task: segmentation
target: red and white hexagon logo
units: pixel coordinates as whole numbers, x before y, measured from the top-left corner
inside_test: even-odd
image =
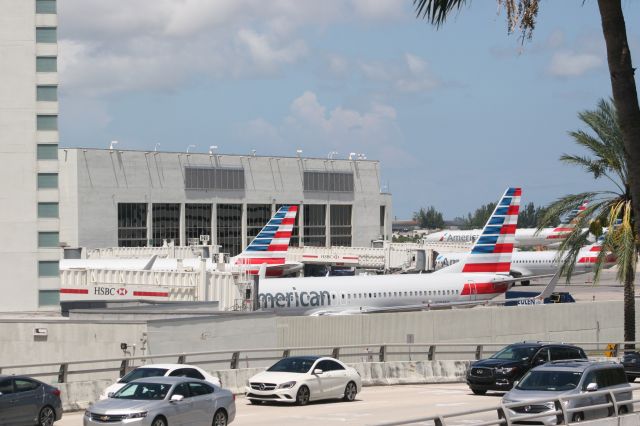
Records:
[[[127,289],[123,288],[118,288],[120,289],[117,289],[116,293],[121,296],[125,296],[128,292]]]

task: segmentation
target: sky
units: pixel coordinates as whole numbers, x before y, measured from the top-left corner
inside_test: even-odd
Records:
[[[448,218],[459,217],[486,203],[497,200],[507,186],[522,186],[523,201],[544,205],[565,194],[607,187],[576,168],[559,162],[562,153],[581,153],[567,132],[584,128],[576,115],[612,95],[604,42],[596,0],[542,1],[533,40],[522,43],[519,33],[507,35],[506,17],[494,1],[471,1],[438,29],[416,17],[410,0],[325,0],[320,2],[295,0],[59,0],[60,146],[107,148],[113,139],[124,149],[178,151],[207,152],[213,144],[224,154],[245,154],[294,156],[298,148],[304,156],[325,158],[334,150],[341,159],[355,151],[381,163],[381,190],[391,192],[394,217],[406,219],[421,207],[433,205]],[[624,0],[623,5],[632,57],[640,56],[640,3]]]

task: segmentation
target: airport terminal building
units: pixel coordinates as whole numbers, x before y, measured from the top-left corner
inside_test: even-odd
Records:
[[[237,255],[259,231],[281,204],[300,206],[291,244],[295,246],[370,246],[372,240],[389,237],[391,233],[391,195],[380,191],[380,162],[360,159],[330,159],[241,155],[99,149],[65,148],[59,150],[60,214],[60,243],[72,247],[122,247],[176,245],[185,245],[202,240],[221,247],[221,252]]]

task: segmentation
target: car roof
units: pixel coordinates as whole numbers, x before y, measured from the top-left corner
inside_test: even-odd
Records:
[[[557,370],[567,371],[582,372],[591,368],[605,368],[607,367],[622,368],[622,365],[612,361],[593,361],[576,359],[574,360],[565,360],[553,361],[539,366],[534,369],[537,371],[559,371]]]
[[[520,347],[542,347],[553,346],[568,347],[577,349],[581,349],[580,347],[570,344],[559,342],[537,341],[534,342],[530,341],[525,341],[521,342],[518,342],[508,345],[510,348],[515,346]]]
[[[170,370],[180,368],[198,368],[192,365],[182,364],[148,364],[140,366],[136,367],[136,369],[141,368],[157,368],[166,369]]]
[[[302,355],[304,356],[292,356],[284,358],[286,359],[297,359],[304,360],[315,361],[321,358],[325,358],[323,357],[310,355],[306,356]]]
[[[128,383],[156,383],[175,384],[185,382],[197,382],[206,383],[210,385],[210,383],[203,380],[186,377],[168,376],[156,376],[152,377],[149,377],[137,379]]]

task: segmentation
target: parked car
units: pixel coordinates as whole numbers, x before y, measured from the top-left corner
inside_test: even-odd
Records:
[[[206,381],[185,377],[164,377],[149,377],[131,381],[119,390],[108,399],[99,401],[89,407],[85,412],[83,420],[84,426],[95,425],[132,425],[134,421],[136,426],[161,426],[189,424],[195,426],[225,426],[234,420],[236,412],[234,395],[229,391]]]
[[[300,405],[305,405],[310,401],[325,399],[342,399],[346,401],[353,401],[362,387],[360,375],[354,368],[347,366],[340,361],[329,357],[307,356],[295,356],[283,358],[265,371],[250,378],[245,389],[246,396],[252,404],[256,404],[267,401],[293,403]]]
[[[550,361],[573,359],[587,359],[584,350],[576,346],[559,343],[539,342],[522,342],[509,345],[487,359],[474,362],[467,371],[466,382],[474,394],[483,395],[489,390],[498,391],[509,391],[513,386],[514,382],[518,380],[528,371],[532,368]]]
[[[504,404],[571,395],[583,395],[583,397],[567,400],[566,409],[585,408],[570,414],[571,422],[575,422],[605,417],[612,414],[613,407],[602,407],[592,411],[586,407],[609,403],[606,395],[589,396],[589,393],[599,390],[609,390],[625,388],[630,389],[616,394],[616,401],[627,401],[632,399],[632,392],[626,378],[623,368],[620,364],[608,361],[604,362],[594,362],[586,360],[572,360],[570,361],[556,361],[539,366],[530,370],[514,388],[503,397]],[[520,407],[508,408],[510,416],[538,413],[544,413],[548,411],[555,411],[554,403],[550,400],[548,403],[527,405]],[[562,417],[554,413],[534,419],[529,419],[528,422],[541,422],[545,425],[554,425],[562,422]],[[633,404],[623,404],[618,405],[618,414],[625,414],[633,411]]]
[[[56,421],[62,419],[62,405],[60,395],[60,390],[55,387],[26,376],[12,376],[0,375],[0,426],[13,426],[28,425],[51,426]]]
[[[636,351],[629,351],[624,353],[621,362],[623,366],[629,382],[633,382],[638,377],[640,377],[640,353]]]
[[[136,368],[125,375],[116,382],[105,389],[101,394],[99,400],[106,399],[110,393],[114,393],[130,382],[137,379],[149,377],[167,376],[176,377],[186,377],[203,380],[218,386],[221,386],[220,380],[199,367],[183,364],[151,364]]]

